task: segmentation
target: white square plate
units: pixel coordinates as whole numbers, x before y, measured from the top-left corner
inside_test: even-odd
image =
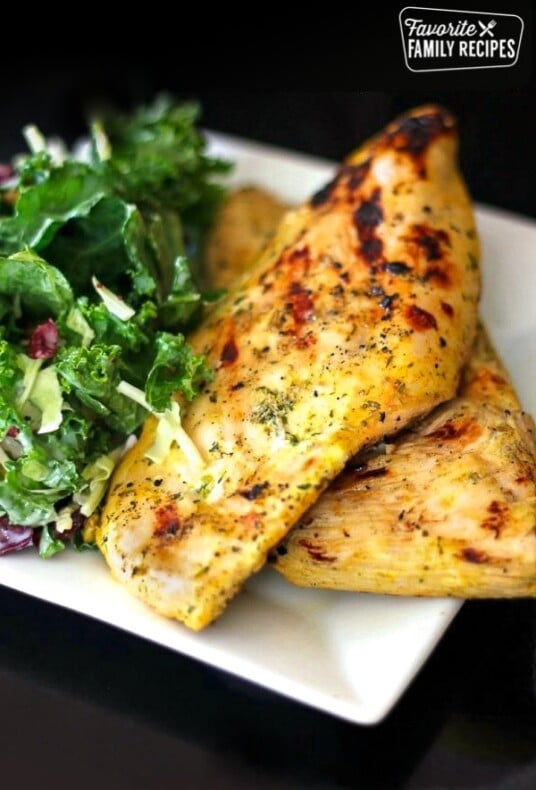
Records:
[[[47,562],[26,551],[0,559],[0,583],[113,625],[325,711],[357,723],[378,723],[390,710],[416,674],[461,606],[458,600],[397,598],[294,588],[268,568],[251,580],[219,621],[202,633],[193,633],[177,623],[156,615],[112,580],[101,557],[95,553],[79,555],[68,551]],[[536,366],[534,356],[536,329],[536,267],[533,260],[536,247],[536,223],[488,208],[479,208],[478,221],[483,242],[484,297],[482,311],[493,338],[508,367],[527,410],[536,411]],[[258,183],[294,203],[309,196],[331,176],[334,165],[301,155],[220,135],[210,135],[211,151],[236,162],[232,183]]]

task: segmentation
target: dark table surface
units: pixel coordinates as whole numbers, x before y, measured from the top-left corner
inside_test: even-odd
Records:
[[[387,719],[373,728],[352,725],[293,702],[100,623],[0,587],[0,783],[10,788],[182,788],[489,788],[493,790],[533,790],[536,786],[536,603],[529,601],[467,602],[419,676]],[[206,125],[337,159],[402,108],[434,97],[456,110],[463,126],[462,161],[469,184],[477,199],[534,216],[533,122],[528,118],[528,92],[501,94],[454,94],[443,96],[368,94],[202,94]],[[11,121],[0,130],[0,159],[16,149],[18,126],[34,119],[49,133],[56,129],[72,138],[81,131],[82,110],[96,97],[108,96],[123,104],[148,95],[163,84],[156,75],[133,75],[128,88],[95,72],[69,75],[50,66],[29,92],[20,82],[7,87]],[[186,96],[183,86],[165,84]],[[521,121],[526,134],[518,135]]]

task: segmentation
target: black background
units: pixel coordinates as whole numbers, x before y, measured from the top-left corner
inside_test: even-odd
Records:
[[[4,114],[0,142],[0,161],[23,147],[19,129],[25,124],[34,121],[47,134],[59,132],[71,140],[84,132],[86,118],[96,106],[111,103],[126,108],[151,98],[159,90],[166,89],[182,98],[198,97],[204,109],[202,123],[208,127],[338,160],[355,148],[357,143],[376,131],[400,111],[427,101],[438,101],[451,109],[458,117],[461,129],[461,160],[464,173],[474,197],[478,200],[536,217],[536,191],[533,178],[536,131],[536,115],[532,112],[535,97],[530,87],[498,91],[416,91],[397,93],[375,92],[208,92],[204,90],[186,90],[180,79],[172,79],[167,69],[148,71],[136,65],[129,68],[129,80],[101,62],[98,68],[80,64],[78,69],[53,64],[28,83],[21,76],[5,85],[9,114]]]
[[[195,788],[362,787],[531,789],[536,786],[536,729],[535,606],[531,601],[468,603],[400,704],[381,726],[366,728],[346,724],[98,623],[3,589],[0,594],[0,780],[6,788],[63,787]],[[161,62],[118,62],[101,54],[94,59],[49,57],[38,69],[18,67],[3,84],[4,108],[0,138],[0,159],[19,148],[19,126],[34,120],[47,134],[57,130],[71,139],[82,132],[85,111],[105,100],[126,107],[164,87],[183,97],[195,95],[203,101],[205,126],[337,159],[402,109],[429,99],[440,100],[459,116],[462,134],[462,164],[472,192],[477,199],[535,217],[533,95],[529,86],[506,91],[449,91],[417,88],[411,92],[236,92],[199,89]]]

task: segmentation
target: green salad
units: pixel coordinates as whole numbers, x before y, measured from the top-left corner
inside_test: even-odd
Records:
[[[88,546],[88,519],[94,518],[114,468],[150,411],[172,423],[179,411],[171,395],[178,391],[191,400],[212,374],[203,357],[194,354],[182,334],[199,320],[204,302],[215,296],[203,293],[198,261],[201,242],[223,192],[214,179],[228,170],[228,164],[207,156],[202,136],[196,128],[199,108],[194,104],[173,105],[169,100],[161,99],[129,116],[115,116],[93,124],[89,142],[78,157],[70,156],[59,143],[48,143],[34,126],[24,130],[30,153],[17,159],[13,167],[0,164],[0,555],[36,544],[42,557],[50,557],[70,543],[79,549]]]

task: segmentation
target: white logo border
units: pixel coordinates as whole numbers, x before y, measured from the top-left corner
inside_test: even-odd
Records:
[[[471,70],[478,70],[498,68],[510,68],[516,65],[519,57],[524,30],[524,21],[520,15],[497,12],[490,12],[453,9],[422,7],[407,6],[400,10],[399,15],[399,20],[405,64],[407,69],[411,72],[416,74],[433,72]],[[521,30],[517,50],[516,57],[513,63],[507,64],[500,64],[485,66],[471,66],[422,69],[412,69],[408,63],[405,38],[402,23],[402,13],[409,10],[422,11],[433,11],[448,12],[464,14],[470,14],[517,18],[521,23]]]

